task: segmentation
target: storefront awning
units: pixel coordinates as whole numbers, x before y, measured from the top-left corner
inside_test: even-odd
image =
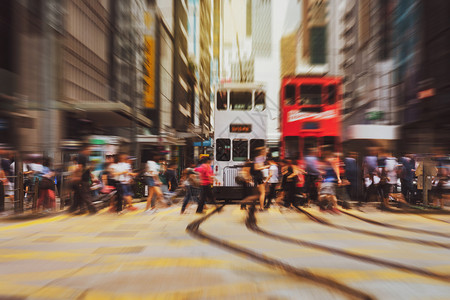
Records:
[[[186,145],[185,140],[174,137],[167,136],[147,135],[138,135],[137,137],[137,141],[139,144],[156,145],[162,145],[160,146],[167,145],[171,145],[182,146]]]
[[[63,110],[75,112],[81,112],[85,114],[85,118],[89,119],[106,127],[129,127],[132,119],[134,118],[141,126],[148,127],[152,127],[152,121],[140,113],[135,113],[131,107],[121,102],[84,102],[82,103],[76,103],[70,104],[66,103],[61,106]]]

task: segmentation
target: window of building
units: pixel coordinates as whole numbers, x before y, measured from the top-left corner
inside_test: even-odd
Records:
[[[230,160],[231,148],[231,140],[229,139],[217,139],[216,142],[216,152],[215,156],[217,161],[228,161]]]
[[[265,101],[265,93],[262,91],[257,91],[255,94],[255,110],[257,111],[261,111],[265,110],[266,106]]]
[[[285,137],[285,158],[290,159],[298,159],[299,157],[299,137],[297,136],[289,136]]]
[[[248,156],[248,140],[244,139],[234,139],[233,142],[233,161],[243,161],[247,160]]]
[[[295,85],[289,84],[284,87],[284,97],[285,105],[294,105],[295,103]]]
[[[226,110],[227,108],[227,92],[222,90],[218,91],[217,92],[216,100],[217,104],[217,109],[220,110]]]
[[[316,85],[302,84],[300,87],[300,99],[301,105],[321,105],[322,91],[322,85]]]
[[[230,92],[230,105],[232,110],[251,110],[252,108],[252,93],[250,92]]]
[[[311,64],[325,64],[326,62],[326,29],[325,25],[320,27],[312,27],[310,30],[310,50]]]

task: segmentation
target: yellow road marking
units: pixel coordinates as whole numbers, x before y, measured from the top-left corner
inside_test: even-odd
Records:
[[[53,222],[59,221],[65,219],[69,217],[68,215],[59,215],[61,216],[57,216],[49,218],[45,218],[37,220],[25,222],[23,223],[0,227],[0,231],[2,231],[16,229],[22,228],[30,226],[43,224]]]

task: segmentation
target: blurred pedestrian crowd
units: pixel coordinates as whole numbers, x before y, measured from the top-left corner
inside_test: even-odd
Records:
[[[349,152],[344,156],[326,147],[309,149],[302,160],[276,160],[270,157],[265,148],[261,147],[253,160],[246,161],[235,181],[244,191],[241,209],[246,209],[248,205],[254,205],[262,212],[273,204],[289,208],[299,204],[307,206],[317,204],[321,210],[338,213],[338,202],[347,209],[351,200],[359,205],[373,201],[379,201],[382,207],[389,209],[394,202],[399,206],[422,204],[424,190],[429,194],[430,204],[437,208],[444,208],[444,194],[448,191],[449,159],[442,150],[438,149],[433,154],[425,155],[406,154],[396,157],[380,148],[368,148],[364,157],[355,152]],[[104,162],[90,161],[90,147],[86,144],[77,155],[73,155],[69,165],[64,169],[54,167],[50,158],[37,155],[24,156],[22,168],[23,179],[22,190],[25,208],[48,211],[55,210],[58,196],[61,206],[69,205],[69,212],[77,214],[89,213],[94,214],[100,209],[96,203],[107,204],[110,212],[119,214],[137,209],[133,202],[137,194],[146,199],[145,211],[152,214],[158,206],[166,207],[171,205],[176,197],[183,197],[181,209],[182,215],[191,202],[197,203],[196,213],[203,213],[206,203],[216,203],[213,188],[216,179],[213,170],[211,157],[203,157],[198,164],[194,164],[183,170],[179,170],[175,161],[166,161],[157,155],[137,167],[135,158],[125,153],[114,155],[107,155]],[[1,151],[0,181],[3,185],[4,194],[13,204],[17,195],[17,178],[15,153],[11,151]]]

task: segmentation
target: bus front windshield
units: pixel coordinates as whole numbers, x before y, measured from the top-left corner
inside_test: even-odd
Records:
[[[232,110],[251,110],[252,108],[252,93],[250,92],[230,92],[230,105]]]

